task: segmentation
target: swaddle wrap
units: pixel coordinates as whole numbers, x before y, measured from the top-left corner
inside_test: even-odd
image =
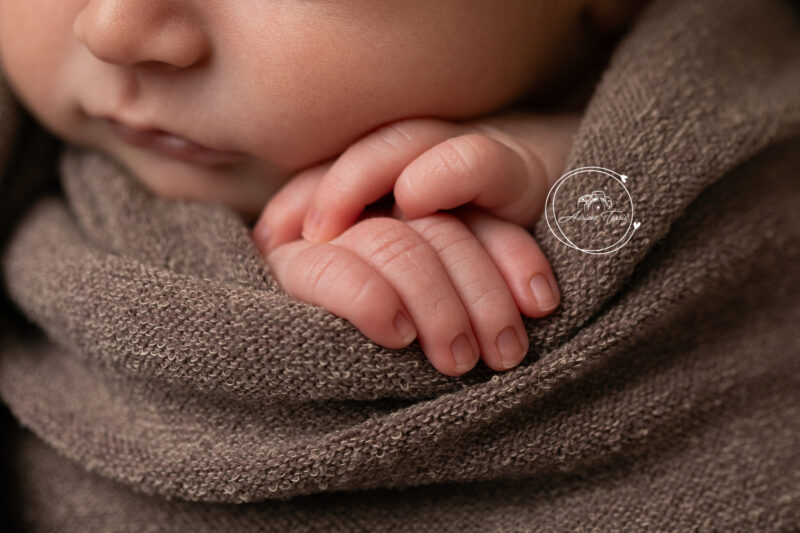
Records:
[[[7,331],[0,340],[0,396],[25,430],[18,439],[19,496],[26,521],[61,530],[335,530],[480,531],[610,529],[782,530],[800,522],[800,285],[797,281],[800,233],[800,23],[787,2],[749,0],[699,2],[660,0],[648,6],[618,46],[586,109],[567,167],[601,166],[624,174],[640,228],[613,254],[590,254],[564,245],[541,219],[533,232],[554,269],[562,294],[561,306],[546,319],[525,319],[531,351],[519,367],[499,374],[481,364],[459,379],[438,374],[415,343],[399,351],[376,346],[343,318],[288,296],[279,286],[251,241],[241,216],[221,204],[158,198],[106,154],[69,145],[55,166],[63,194],[42,194],[21,217],[2,252],[2,280],[11,301],[41,334]],[[0,158],[6,183],[27,178],[8,162],[18,126],[18,112],[4,87],[0,99]],[[584,193],[579,182],[567,180],[560,193],[575,198]]]

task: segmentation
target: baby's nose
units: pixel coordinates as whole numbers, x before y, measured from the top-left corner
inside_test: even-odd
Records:
[[[86,46],[93,55],[105,62],[126,65],[155,61],[179,67],[188,67],[198,62],[209,52],[210,44],[209,37],[191,9],[198,7],[197,3],[169,0],[90,0],[74,20],[73,32],[77,39]]]

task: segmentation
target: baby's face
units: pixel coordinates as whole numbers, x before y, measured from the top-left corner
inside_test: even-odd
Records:
[[[404,118],[426,116],[448,119],[471,118],[507,105],[541,81],[557,60],[556,50],[573,34],[581,2],[577,0],[263,0],[256,1],[162,0],[0,0],[0,60],[18,97],[43,125],[68,142],[99,149],[112,155],[155,192],[166,196],[221,201],[248,215],[256,215],[273,193],[297,171],[337,155],[367,132],[383,124]],[[156,128],[214,150],[188,150],[185,140],[162,136],[186,156],[125,140],[107,118],[135,126]]]

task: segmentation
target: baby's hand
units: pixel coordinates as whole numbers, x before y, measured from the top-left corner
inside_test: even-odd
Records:
[[[549,188],[562,172],[579,120],[579,115],[544,116],[521,112],[511,112],[470,122],[458,123],[434,119],[408,119],[386,125],[365,136],[351,146],[333,163],[316,189],[304,221],[302,237],[314,242],[326,242],[351,226],[366,206],[391,192],[403,218],[414,219],[434,212],[469,204],[530,229],[541,214]],[[277,220],[270,220],[270,228],[279,239],[284,229]]]
[[[446,375],[459,375],[470,370],[481,356],[488,366],[496,370],[504,370],[517,365],[528,350],[528,341],[515,300],[508,287],[508,283],[495,265],[496,257],[508,249],[514,250],[512,261],[505,261],[518,271],[549,270],[542,254],[524,229],[487,214],[464,209],[456,215],[437,213],[406,222],[385,216],[370,217],[360,221],[328,243],[314,243],[301,239],[282,244],[269,251],[262,249],[279,284],[294,297],[323,307],[348,320],[366,336],[388,348],[401,348],[418,336],[419,344],[435,368]],[[516,291],[520,293],[531,290],[517,283]],[[300,188],[303,178],[299,177],[290,183]]]
[[[284,289],[298,298],[320,305],[347,319],[374,341],[391,348],[404,346],[413,339],[414,327],[409,324],[407,336],[399,335],[391,325],[397,325],[395,312],[419,325],[420,344],[436,368],[447,374],[460,374],[472,367],[480,352],[489,367],[499,370],[516,366],[527,350],[528,341],[517,308],[532,317],[544,316],[558,305],[558,290],[546,259],[526,229],[476,209],[461,208],[448,214],[431,212],[466,203],[472,190],[472,203],[519,221],[533,221],[541,210],[547,188],[563,165],[577,118],[544,119],[513,115],[465,126],[418,118],[384,127],[353,145],[333,163],[326,163],[296,176],[269,204],[256,226],[254,237]],[[410,193],[404,208],[418,218],[403,223],[390,218],[370,219],[355,224],[328,244],[313,244],[303,240],[281,245],[299,237],[303,218],[324,187],[342,173],[344,163],[357,166],[359,158],[384,145],[389,151],[374,160],[379,176],[382,163],[391,163],[396,153],[410,153],[401,142],[377,141],[400,133],[409,146],[417,138],[431,142],[446,129],[453,133],[466,130],[469,135],[437,144],[397,172],[409,184],[421,181],[415,174],[441,178],[438,184],[425,180],[431,196],[421,195],[416,202],[417,187],[405,189]],[[356,209],[354,220],[363,215],[363,208],[386,193],[366,176],[350,189],[334,189],[334,202],[344,202],[329,210],[335,220],[347,220],[347,208]],[[474,160],[482,172],[510,169],[505,179],[481,180],[481,172],[470,171],[468,159],[461,166],[441,165],[447,156],[435,151],[462,151],[461,142],[472,145]],[[470,351],[460,366],[451,358],[451,342],[463,336]],[[504,140],[505,146],[477,133],[476,129]],[[445,185],[456,173],[460,188]],[[516,185],[515,196],[502,192]],[[543,188],[543,194],[535,194],[536,187]],[[386,181],[390,191],[395,183]]]

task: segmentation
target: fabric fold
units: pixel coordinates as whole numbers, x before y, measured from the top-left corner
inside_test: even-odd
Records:
[[[800,253],[800,181],[793,179],[800,164],[800,25],[788,3],[748,0],[699,2],[658,0],[646,9],[619,45],[590,102],[567,167],[596,165],[624,173],[640,226],[628,243],[613,254],[589,254],[564,246],[541,219],[533,233],[551,263],[561,289],[563,305],[545,320],[524,319],[532,349],[520,367],[498,374],[481,365],[460,379],[438,374],[415,343],[402,350],[387,350],[369,341],[345,320],[286,295],[258,253],[240,216],[222,205],[157,198],[108,155],[71,146],[61,154],[58,167],[64,196],[43,196],[19,223],[2,258],[2,279],[15,306],[44,333],[37,339],[11,335],[0,340],[0,396],[21,423],[84,470],[155,496],[203,502],[254,502],[328,492],[530,480],[532,496],[551,478],[578,485],[604,472],[651,472],[665,490],[700,490],[711,479],[725,479],[728,506],[745,505],[748,491],[730,488],[759,468],[776,476],[799,467],[795,429],[800,432],[800,342],[794,330],[800,321],[800,290],[794,278]],[[755,499],[783,517],[800,497],[796,486],[783,500],[761,495],[771,482],[761,478]],[[563,193],[577,197],[583,192],[577,182],[565,182]],[[668,475],[658,461],[686,470]],[[775,437],[768,444],[751,438],[759,433]],[[720,502],[710,490],[698,500]]]

